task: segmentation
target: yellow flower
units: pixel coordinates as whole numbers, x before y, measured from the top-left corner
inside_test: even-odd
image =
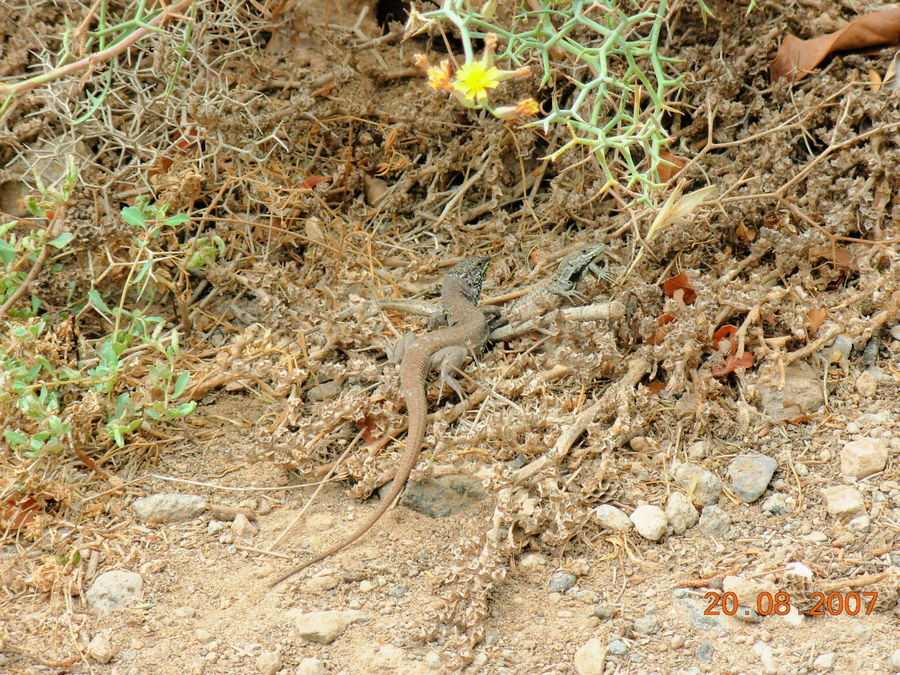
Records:
[[[444,60],[437,66],[427,68],[428,86],[436,89],[452,89],[453,86],[451,82],[452,67],[449,60]]]
[[[466,100],[477,104],[487,99],[487,90],[497,87],[501,79],[501,72],[494,66],[487,67],[481,60],[465,64],[457,73],[453,85],[454,89],[464,96]]]

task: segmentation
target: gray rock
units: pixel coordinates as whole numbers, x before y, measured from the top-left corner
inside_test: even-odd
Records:
[[[557,572],[552,575],[549,581],[549,588],[551,592],[557,592],[561,593],[571,588],[577,582],[577,577],[573,574],[565,572]]]
[[[699,513],[685,494],[679,491],[674,491],[669,496],[666,506],[665,512],[669,523],[672,527],[675,534],[681,534],[688,529],[696,525],[699,519]]]
[[[609,529],[619,531],[628,531],[632,529],[633,525],[628,516],[621,510],[613,506],[604,504],[596,507],[594,514],[595,518],[600,525]]]
[[[364,612],[352,610],[341,611],[336,609],[328,611],[320,611],[301,614],[295,617],[295,626],[300,636],[308,641],[320,644],[329,644],[342,634],[349,626],[356,622],[368,620],[369,616]]]
[[[400,499],[401,505],[433,518],[440,518],[447,517],[463,510],[476,502],[484,499],[488,496],[478,480],[462,476],[445,476],[435,479],[427,479],[418,483],[412,483],[408,484]],[[389,484],[384,487],[389,489]]]
[[[699,522],[699,526],[701,533],[708,537],[719,538],[724,537],[731,523],[731,519],[728,515],[722,508],[715,505],[703,507]]]
[[[675,471],[675,481],[686,493],[691,494],[695,501],[705,506],[717,503],[721,494],[721,480],[710,471],[696,464],[690,463],[682,463]]]
[[[819,372],[811,366],[804,362],[797,362],[785,367],[785,387],[781,390],[774,384],[760,385],[760,402],[762,411],[776,421],[781,421],[794,418],[814,412],[824,404],[824,396],[822,390],[821,378]]]
[[[659,619],[655,616],[649,615],[635,619],[633,626],[635,632],[646,635],[653,635],[659,631]]]
[[[840,518],[856,516],[865,512],[865,505],[863,496],[861,492],[855,488],[848,486],[832,486],[823,491],[827,510],[830,515]]]
[[[599,618],[604,620],[612,618],[615,614],[615,610],[611,605],[604,603],[600,603],[595,606],[592,615]]]
[[[774,516],[783,515],[787,513],[789,509],[785,495],[781,493],[775,493],[770,496],[761,504],[761,510]]]
[[[727,632],[730,630],[728,626],[725,622],[725,616],[721,613],[717,615],[709,614],[705,614],[710,602],[703,600],[696,600],[690,597],[690,592],[686,591],[686,596],[676,600],[675,605],[676,611],[686,619],[690,626],[697,630],[704,631],[717,630]]]
[[[712,660],[715,652],[713,645],[707,642],[703,642],[697,647],[696,654],[698,660],[708,662]]]
[[[657,506],[651,505],[643,505],[635,509],[630,518],[638,533],[643,537],[652,541],[657,541],[665,534],[668,523],[665,512]]]
[[[169,493],[160,493],[137,499],[131,506],[139,520],[169,523],[176,522],[184,522],[194,518],[206,510],[208,504],[206,499],[200,496]]]
[[[600,639],[595,637],[590,639],[580,647],[575,653],[573,666],[577,675],[603,675],[605,669],[606,649],[603,645]]]
[[[728,472],[732,488],[737,496],[749,504],[759,498],[767,487],[777,467],[777,463],[774,458],[763,455],[739,455],[730,462]]]
[[[139,574],[123,570],[112,570],[99,575],[86,591],[86,599],[90,605],[102,611],[107,612],[125,607],[139,600],[142,594],[143,581]]]
[[[628,645],[620,639],[616,639],[611,641],[608,645],[607,649],[608,653],[618,656],[623,655],[628,652]]]
[[[846,476],[861,479],[883,470],[887,464],[888,454],[888,445],[885,440],[874,438],[864,438],[859,440],[849,442],[845,444],[841,452],[841,473]]]

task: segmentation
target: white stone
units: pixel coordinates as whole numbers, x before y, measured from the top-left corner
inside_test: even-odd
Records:
[[[865,438],[846,443],[841,452],[841,473],[846,476],[861,479],[883,470],[887,464],[888,454],[888,445],[883,439],[869,438]]]
[[[828,672],[833,669],[837,658],[836,652],[828,652],[821,655],[816,658],[813,663],[813,668],[818,671],[823,672]]]
[[[855,516],[865,512],[865,505],[863,496],[861,492],[855,488],[848,486],[832,486],[823,491],[826,503],[826,509],[830,515],[840,518]]]
[[[99,663],[108,663],[113,660],[115,653],[108,639],[102,635],[98,634],[91,640],[87,646],[87,652],[90,657]]]
[[[753,646],[752,650],[759,658],[764,672],[768,675],[774,674],[780,672],[775,660],[773,650],[771,647],[763,642],[759,641]]]
[[[295,626],[300,636],[309,641],[321,644],[330,644],[352,624],[358,621],[364,621],[370,617],[365,613],[360,611],[349,611],[331,610],[313,612],[302,614],[295,617]]]
[[[275,675],[283,666],[282,658],[280,652],[277,651],[273,652],[263,652],[257,657],[255,661],[257,669],[262,675]]]
[[[574,658],[574,668],[577,675],[603,675],[605,666],[606,649],[599,638],[591,638],[576,651]]]
[[[631,520],[639,534],[645,538],[652,541],[658,541],[665,533],[668,523],[665,512],[657,506],[651,505],[641,505],[631,514]]]
[[[900,649],[896,649],[891,655],[889,661],[889,667],[892,672],[896,672],[900,673]]]
[[[110,570],[98,576],[85,593],[88,603],[104,612],[115,610],[127,606],[141,598],[143,581],[140,575],[123,570]]]
[[[871,520],[867,514],[863,514],[853,518],[846,524],[845,529],[850,532],[861,534],[868,532],[871,524]]]
[[[302,659],[295,672],[295,675],[326,675],[327,671],[324,662],[319,659],[310,657]]]
[[[235,535],[247,539],[251,538],[257,534],[258,529],[243,513],[238,513],[232,523],[231,528]]]
[[[675,491],[670,494],[666,504],[665,512],[670,525],[671,525],[675,534],[681,534],[688,529],[696,525],[699,519],[699,513],[684,493],[679,491]]]
[[[597,506],[594,512],[595,518],[600,525],[609,529],[620,531],[627,531],[631,530],[633,526],[631,521],[627,515],[622,510],[607,504]]]

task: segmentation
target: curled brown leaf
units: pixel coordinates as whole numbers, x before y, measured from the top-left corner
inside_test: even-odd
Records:
[[[771,78],[773,82],[783,79],[798,81],[804,77],[832,52],[890,44],[900,41],[900,8],[891,8],[858,17],[842,29],[813,39],[803,40],[789,34],[784,39],[770,67]]]

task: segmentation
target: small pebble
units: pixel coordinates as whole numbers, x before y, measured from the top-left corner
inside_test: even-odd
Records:
[[[721,480],[710,471],[696,464],[690,463],[682,463],[675,471],[675,479],[678,485],[685,491],[692,490],[692,499],[705,506],[717,503],[721,494]]]
[[[597,522],[603,527],[617,531],[627,531],[631,530],[633,526],[632,522],[627,515],[621,510],[611,505],[604,504],[597,507],[594,511],[594,516]]]
[[[326,675],[327,671],[324,662],[316,658],[309,657],[302,659],[295,672],[295,675]]]
[[[644,616],[635,620],[633,626],[635,632],[646,635],[652,635],[658,632],[659,628],[659,619],[654,616]]]
[[[699,522],[699,526],[701,533],[708,537],[717,538],[721,538],[725,536],[731,524],[731,520],[727,513],[720,507],[716,505],[711,505],[703,508]]]
[[[275,675],[283,666],[282,658],[280,652],[277,651],[273,652],[263,652],[257,657],[255,661],[257,669],[262,675]]]
[[[841,475],[861,479],[883,470],[887,464],[888,454],[888,444],[882,439],[868,437],[846,443],[841,452]]]
[[[669,496],[666,505],[665,514],[675,534],[681,534],[695,525],[696,525],[699,519],[699,513],[684,493],[679,491],[673,491]]]
[[[549,587],[550,591],[560,593],[564,592],[573,586],[577,582],[577,577],[573,574],[566,572],[557,572],[552,575],[549,581]]]
[[[657,506],[644,504],[635,509],[630,518],[638,533],[643,537],[652,541],[657,541],[665,534],[668,523],[665,512]]]
[[[729,463],[728,474],[732,488],[737,496],[749,504],[759,498],[766,489],[777,467],[776,459],[763,455],[738,455]]]
[[[862,493],[854,487],[844,486],[833,486],[825,489],[823,492],[826,504],[826,508],[829,514],[835,517],[842,518],[858,515],[865,512],[865,505]]]
[[[900,649],[896,649],[891,655],[889,661],[889,667],[892,672],[896,672],[900,673]]]
[[[813,667],[816,671],[823,672],[829,672],[834,668],[837,657],[836,652],[829,652],[816,657],[813,663]]]
[[[606,650],[603,646],[600,638],[595,637],[590,639],[577,650],[574,657],[574,668],[577,675],[603,675],[605,668]]]
[[[610,642],[607,649],[608,653],[618,656],[623,655],[628,652],[628,647],[626,643],[619,639],[615,639]]]

